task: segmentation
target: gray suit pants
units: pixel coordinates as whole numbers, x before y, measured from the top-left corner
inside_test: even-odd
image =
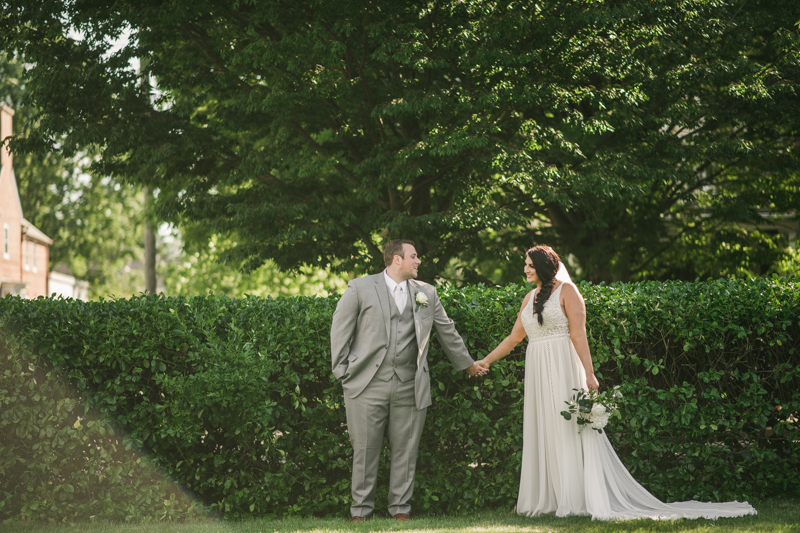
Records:
[[[390,478],[388,497],[390,515],[410,512],[410,502],[413,492],[418,447],[428,408],[420,410],[416,408],[413,379],[404,383],[395,375],[388,381],[372,380],[357,398],[345,398],[348,431],[354,452],[352,482],[352,497],[351,516],[370,517],[374,510],[379,460],[385,432],[388,425],[388,436],[391,455]]]

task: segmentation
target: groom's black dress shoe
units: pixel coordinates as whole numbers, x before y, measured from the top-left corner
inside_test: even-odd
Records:
[[[356,517],[351,517],[350,521],[348,522],[353,523],[354,523],[366,521],[369,519],[365,517],[354,516]]]
[[[400,513],[393,516],[394,519],[400,521],[408,521],[411,519],[408,513]]]

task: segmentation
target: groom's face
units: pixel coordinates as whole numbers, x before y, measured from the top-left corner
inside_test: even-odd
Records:
[[[395,260],[399,259],[400,263],[399,274],[405,278],[403,279],[412,279],[417,277],[418,273],[418,268],[421,262],[413,245],[403,244],[404,257],[395,256]]]

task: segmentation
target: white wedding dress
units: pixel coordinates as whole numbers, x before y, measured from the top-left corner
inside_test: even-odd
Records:
[[[567,421],[559,413],[567,407],[565,403],[574,393],[573,389],[586,389],[586,375],[569,335],[569,323],[559,303],[563,282],[553,292],[544,306],[542,326],[533,315],[533,295],[522,312],[521,320],[529,339],[526,356],[522,467],[517,513],[530,517],[553,512],[557,516],[590,515],[593,519],[612,520],[645,518],[660,519],[737,517],[757,513],[747,502],[707,503],[695,501],[663,503],[637,483],[619,459],[606,436],[590,429],[579,432],[575,420]]]

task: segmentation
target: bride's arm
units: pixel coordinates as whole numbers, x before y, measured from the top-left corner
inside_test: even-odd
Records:
[[[518,344],[526,337],[526,333],[522,324],[520,316],[527,305],[532,293],[532,291],[526,295],[523,301],[512,331],[499,345],[482,360],[477,363],[487,368],[496,361],[504,357]]]
[[[562,300],[565,312],[569,322],[570,338],[585,370],[587,378],[587,387],[591,390],[599,390],[599,382],[594,373],[592,360],[588,343],[586,331],[586,310],[585,303],[582,296],[574,285],[565,283],[561,293]]]

